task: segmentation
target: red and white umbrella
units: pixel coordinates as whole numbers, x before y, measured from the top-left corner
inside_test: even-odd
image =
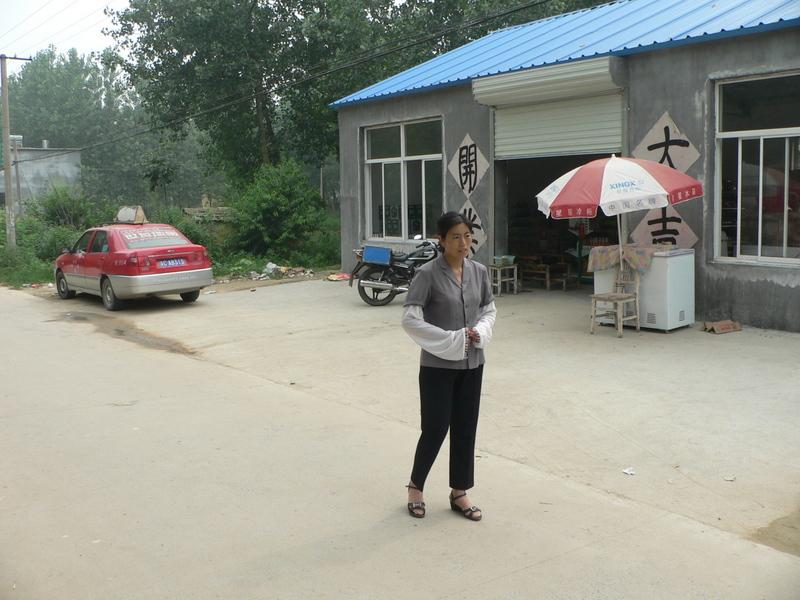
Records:
[[[591,218],[597,216],[600,207],[607,216],[614,216],[624,213],[663,207],[703,196],[703,186],[699,181],[672,168],[653,161],[613,156],[592,161],[571,171],[560,177],[537,195],[538,207],[546,215],[556,219],[575,218]]]

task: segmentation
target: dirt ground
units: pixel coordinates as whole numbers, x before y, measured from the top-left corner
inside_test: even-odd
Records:
[[[312,272],[314,274],[272,279],[260,279],[252,280],[248,278],[215,280],[213,284],[201,290],[201,295],[211,293],[223,293],[240,291],[268,286],[312,280],[321,280],[339,272],[330,270]],[[20,289],[38,297],[57,297],[57,292],[54,284],[50,283],[34,284],[38,287],[26,286]]]
[[[800,510],[787,515],[752,533],[749,539],[800,557]],[[138,327],[134,321],[127,322],[108,316],[94,316],[92,320],[98,329],[115,337],[125,337],[146,346],[187,354],[191,354],[190,350],[175,344],[174,340],[163,339]],[[309,275],[260,280],[238,279],[217,281],[212,285],[202,290],[201,294],[256,291],[260,288],[312,280],[323,280],[339,271],[319,271]],[[58,301],[58,295],[54,286],[45,284],[38,287],[25,287],[21,290],[33,295]],[[69,319],[79,319],[74,314]],[[343,286],[347,283],[341,282]]]

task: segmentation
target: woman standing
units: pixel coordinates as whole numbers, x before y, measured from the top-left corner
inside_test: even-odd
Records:
[[[419,378],[421,415],[421,434],[416,450],[409,488],[408,509],[412,517],[421,518],[425,516],[423,491],[426,479],[449,429],[450,433],[450,455],[449,482],[452,489],[449,499],[451,508],[473,521],[481,520],[482,512],[470,502],[466,492],[474,485],[474,451],[479,409],[484,358],[483,349],[491,337],[496,311],[487,270],[484,266],[468,258],[472,242],[472,224],[464,215],[449,211],[437,221],[437,231],[443,251],[436,259],[417,269],[405,301],[402,322],[403,329],[422,347]]]

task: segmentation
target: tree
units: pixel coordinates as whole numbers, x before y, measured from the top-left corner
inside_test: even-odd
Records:
[[[234,181],[247,182],[261,165],[278,163],[282,152],[319,166],[337,147],[336,113],[327,107],[332,101],[481,36],[489,30],[547,16],[549,11],[571,10],[602,3],[596,0],[553,0],[523,4],[516,0],[329,0],[132,0],[128,9],[115,12],[115,38],[131,56],[124,67],[139,90],[151,118],[159,124],[177,124],[192,114],[199,129],[208,135],[215,149],[216,161]]]
[[[196,114],[195,122],[209,137],[216,149],[219,163],[233,179],[245,179],[261,165],[277,162],[278,152],[274,133],[275,93],[290,68],[284,62],[282,48],[288,44],[290,26],[296,18],[291,3],[232,0],[133,0],[127,9],[113,13],[118,27],[112,34],[133,57],[124,65],[134,85],[138,86],[144,103],[156,123],[182,122],[189,115]]]
[[[12,74],[9,78],[10,113],[14,131],[24,136],[29,146],[32,139],[36,145],[47,139],[52,147],[69,148],[78,148],[89,145],[99,138],[103,129],[103,122],[98,118],[98,109],[101,104],[101,81],[99,68],[92,57],[80,56],[74,48],[65,55],[57,55],[53,46],[46,50],[39,52],[33,60],[25,65],[18,74]]]
[[[26,141],[48,139],[52,147],[81,148],[81,177],[83,194],[94,203],[108,198],[120,204],[154,205],[165,202],[185,206],[198,205],[203,194],[219,197],[225,189],[219,177],[207,176],[209,165],[201,156],[208,144],[190,121],[182,125],[179,134],[166,135],[160,130],[151,131],[136,90],[132,88],[115,53],[106,50],[102,55],[79,56],[74,49],[61,56],[50,48],[40,53],[17,74],[10,77],[11,119],[15,131],[24,134]],[[151,190],[154,163],[162,165],[155,188]],[[165,199],[164,176],[169,169],[169,193]]]

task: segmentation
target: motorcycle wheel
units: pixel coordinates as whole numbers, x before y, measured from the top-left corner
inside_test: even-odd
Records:
[[[392,291],[366,287],[361,286],[359,280],[358,287],[358,292],[363,301],[372,306],[381,306],[389,304],[395,297],[398,293]],[[385,269],[377,267],[372,267],[365,270],[360,276],[360,280],[386,281],[385,276]]]

